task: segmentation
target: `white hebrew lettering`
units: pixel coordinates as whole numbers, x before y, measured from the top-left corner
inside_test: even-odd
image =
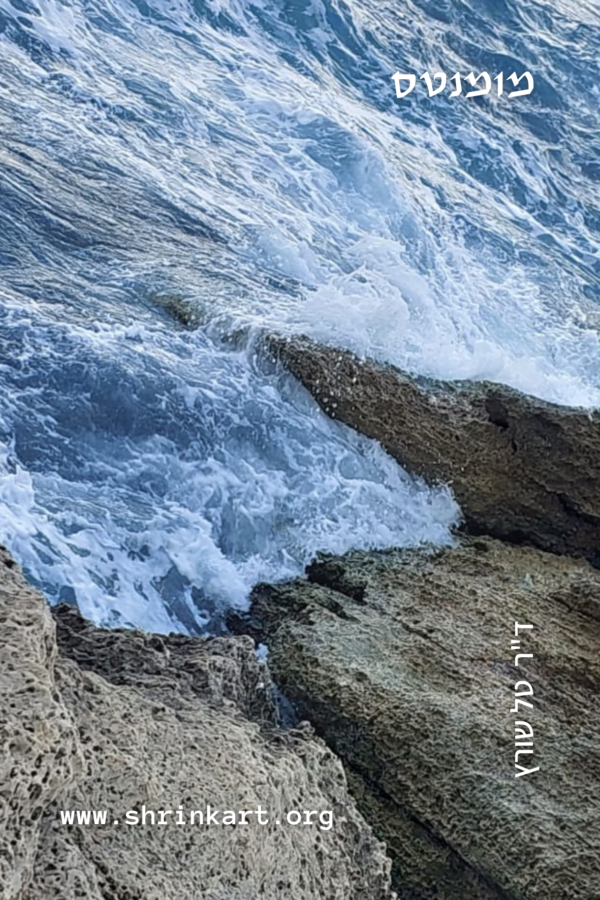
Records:
[[[526,89],[512,92],[508,95],[510,99],[531,94],[534,88],[534,79],[530,72],[526,72],[518,79],[515,71],[508,79],[516,86],[526,77],[529,87]]]
[[[489,94],[491,90],[492,84],[490,76],[487,72],[483,72],[477,79],[472,71],[467,77],[467,79],[474,88],[481,79],[484,79],[485,87],[477,90],[471,91],[466,94],[466,98],[472,97],[483,96]]]
[[[527,769],[519,764],[515,764],[515,768],[522,770],[514,776],[518,778],[528,774],[532,774],[537,771],[539,771],[539,766],[531,769]]]
[[[515,721],[515,741],[525,740],[533,737],[533,727],[528,723],[524,721]],[[529,731],[524,731],[526,727]],[[523,726],[520,728],[516,727],[518,726]]]
[[[533,658],[533,654],[526,654],[522,653],[515,656],[515,667],[519,667],[519,663],[518,660],[524,658]]]
[[[438,88],[434,89],[431,77],[428,71],[421,76],[421,80],[424,79],[429,91],[429,96],[432,97],[440,93],[445,89],[447,81],[447,77],[445,73],[436,73],[434,77],[435,80],[440,79],[441,83]]]
[[[395,81],[396,89],[396,95],[399,100],[407,96],[414,88],[416,84],[416,75],[412,74],[401,74],[398,72],[391,77]],[[405,91],[401,91],[400,86],[401,80],[408,80],[409,86]]]
[[[450,80],[456,82],[456,88],[450,95],[450,97],[456,97],[462,93],[462,83],[460,73],[456,73]]]

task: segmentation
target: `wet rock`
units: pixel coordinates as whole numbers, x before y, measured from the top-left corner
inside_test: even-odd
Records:
[[[326,347],[302,337],[289,339],[270,337],[269,346],[329,414],[379,442],[403,467],[433,483],[449,483],[462,509],[468,530],[518,543],[527,542],[553,552],[583,556],[600,565],[600,413],[555,406],[501,385],[482,382],[444,382],[410,376],[393,367],[359,359],[350,353]]]
[[[157,294],[152,297],[153,304],[161,308],[172,317],[175,322],[187,329],[194,330],[200,327],[204,322],[206,318],[206,314],[199,304],[179,295],[165,294]]]
[[[276,586],[259,586],[254,592],[250,628],[270,645],[270,666],[276,680],[301,715],[307,716],[346,765],[359,806],[394,856],[394,884],[401,898],[451,900],[591,900],[599,895],[600,875],[600,624],[600,573],[585,561],[563,558],[532,548],[504,544],[492,538],[462,538],[457,548],[435,551],[353,552],[342,558],[320,557],[307,571],[307,578]],[[534,729],[534,755],[524,758],[535,773],[515,778],[515,720],[528,720]],[[534,709],[526,715],[512,713],[517,679],[532,684]],[[514,667],[514,621],[535,626],[522,641],[533,655]]]
[[[29,587],[6,552],[0,556],[0,614],[2,651],[0,655],[0,899],[13,900],[229,900],[309,898],[313,900],[385,900],[389,897],[389,860],[350,799],[342,765],[306,725],[285,733],[277,726],[267,669],[257,662],[250,638],[197,639],[180,636],[165,637],[132,631],[103,632],[84,620],[72,606],[54,609],[56,624],[43,597]],[[126,824],[125,813],[145,810],[206,810],[207,803],[215,810],[268,810],[269,825],[260,825],[252,815],[247,825],[179,825],[172,815],[165,825]],[[290,809],[333,811],[333,828],[287,825],[285,815]],[[60,824],[60,810],[107,810],[107,825]]]

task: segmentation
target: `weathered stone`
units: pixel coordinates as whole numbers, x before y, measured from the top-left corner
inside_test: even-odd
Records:
[[[490,538],[463,538],[457,548],[434,552],[414,551],[354,552],[342,558],[320,557],[307,571],[307,579],[255,589],[249,625],[236,621],[270,644],[270,665],[277,682],[302,715],[307,715],[350,770],[361,807],[395,856],[395,883],[401,897],[473,900],[591,900],[600,896],[600,573],[584,560],[566,559],[532,548],[504,544]],[[534,728],[534,755],[525,757],[528,769],[539,766],[539,771],[515,779],[515,720],[528,720]],[[534,689],[533,710],[514,714],[515,682],[527,680]],[[535,627],[521,633],[522,651],[533,655],[514,666],[515,621]]]
[[[0,900],[253,900],[260,897],[269,900],[388,900],[390,863],[350,798],[341,764],[307,726],[286,733],[276,726],[267,668],[258,664],[250,638],[199,639],[96,629],[69,606],[55,610],[58,638],[48,605],[25,581],[6,552],[0,558],[0,688],[2,704],[0,708]],[[125,824],[125,812],[146,810],[206,810],[207,804],[217,810],[268,810],[269,825],[260,825],[252,815],[247,825],[178,825],[173,816],[167,825]],[[286,824],[285,815],[290,810],[333,810],[333,828]],[[108,810],[108,825],[66,825],[60,823],[60,810]]]
[[[57,690],[55,671],[57,650],[50,610],[39,594],[27,585],[9,554],[0,547],[0,899],[7,900],[20,899],[30,879],[43,825],[43,814],[72,782],[83,764],[75,721]]]
[[[443,382],[410,376],[393,367],[359,359],[349,352],[333,349],[301,337],[289,339],[270,337],[269,346],[329,414],[379,442],[402,466],[432,482],[449,483],[462,509],[468,529],[514,542],[527,542],[554,552],[583,556],[600,565],[600,413],[561,407],[530,397],[505,386],[483,382]]]
[[[470,866],[447,844],[433,833],[429,827],[421,822],[387,796],[374,784],[365,780],[353,767],[347,766],[348,782],[353,795],[362,813],[381,839],[386,842],[388,851],[393,861],[392,870],[393,882],[403,900],[498,900],[502,895],[496,888],[487,883],[480,873]]]

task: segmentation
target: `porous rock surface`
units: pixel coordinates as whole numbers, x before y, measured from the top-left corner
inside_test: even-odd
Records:
[[[382,900],[389,897],[389,861],[350,799],[342,766],[307,727],[284,733],[275,724],[267,670],[257,663],[250,638],[221,638],[205,641],[180,636],[160,637],[139,632],[101,631],[82,619],[73,607],[60,607],[53,615],[41,595],[28,586],[10,556],[3,550],[0,556],[0,900],[277,900]],[[140,810],[143,803],[148,810],[201,809],[267,809],[271,824],[222,825],[125,825],[125,811]],[[333,829],[286,825],[285,813],[290,810],[333,810]],[[109,810],[108,825],[60,825],[60,810]]]
[[[433,483],[449,483],[462,509],[467,527],[474,533],[483,533],[514,542],[527,542],[554,552],[583,556],[600,566],[600,413],[550,404],[502,385],[483,382],[452,382],[413,377],[394,367],[360,359],[349,352],[325,346],[303,337],[286,338],[268,337],[268,346],[330,415],[380,443],[403,467]]]
[[[509,545],[490,538],[463,537],[455,548],[350,553],[343,557],[321,557],[307,569],[307,578],[280,585],[256,587],[250,617],[234,624],[269,643],[270,667],[280,687],[344,761],[359,805],[394,857],[394,881],[400,897],[423,900],[600,900],[600,573],[586,561],[559,557],[530,547]],[[515,720],[528,721],[534,728],[534,754],[518,760],[539,771],[515,779]],[[534,709],[513,713],[517,680],[532,685]],[[534,656],[514,663],[515,622],[535,626],[520,633],[523,651]]]

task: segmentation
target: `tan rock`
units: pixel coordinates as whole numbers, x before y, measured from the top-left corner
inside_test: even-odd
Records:
[[[554,552],[583,556],[600,565],[600,413],[557,406],[525,395],[499,384],[467,382],[444,382],[412,377],[393,367],[359,359],[348,352],[320,345],[306,338],[269,338],[269,346],[311,393],[327,413],[379,442],[402,466],[432,482],[449,483],[461,507],[469,530],[516,542],[527,542]]]
[[[257,663],[250,638],[220,638],[206,641],[180,636],[161,637],[137,632],[105,632],[84,621],[72,607],[57,610],[58,644],[50,611],[42,597],[28,586],[6,552],[0,558],[0,620],[2,624],[0,666],[2,760],[0,772],[0,899],[5,900],[289,900],[385,900],[389,897],[389,862],[350,798],[341,764],[307,726],[286,732],[276,726],[267,669]],[[166,826],[125,824],[125,813],[146,810],[205,810],[208,803],[213,811],[266,809],[270,825],[259,825],[254,814],[247,825],[179,825],[171,816]],[[289,824],[284,821],[288,810],[333,811],[333,828]],[[108,825],[61,825],[60,810],[108,810]]]
[[[4,548],[0,548],[0,897],[5,900],[22,897],[25,886],[29,883],[43,828],[44,813],[73,781],[82,764],[82,758],[75,721],[57,690],[55,671],[57,656],[54,625],[49,608],[40,595],[26,584],[14,562]]]
[[[464,538],[457,548],[434,552],[418,551],[356,552],[342,558],[321,558],[309,568],[307,580],[256,588],[248,627],[269,643],[271,668],[279,685],[303,715],[307,715],[348,768],[361,808],[395,856],[395,885],[402,898],[448,900],[597,900],[600,890],[600,573],[585,561],[565,559],[531,548],[513,546],[488,538]],[[534,754],[518,760],[539,771],[515,778],[515,723],[527,719],[534,728]],[[534,690],[533,710],[514,715],[515,681],[528,681]],[[521,634],[523,651],[534,655],[514,665],[515,621],[535,626]]]

